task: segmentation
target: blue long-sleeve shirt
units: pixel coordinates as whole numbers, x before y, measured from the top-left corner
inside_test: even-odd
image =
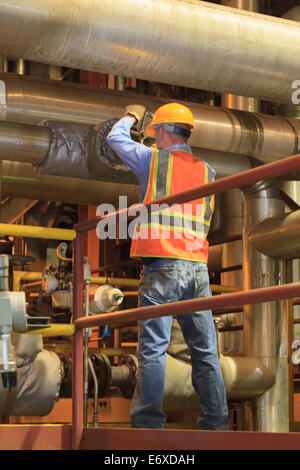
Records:
[[[141,188],[141,201],[143,201],[146,194],[152,153],[153,149],[142,144],[134,141],[131,139],[130,130],[134,122],[131,118],[124,117],[115,124],[107,137],[108,142],[114,150],[136,176]],[[168,147],[168,150],[183,150],[191,152],[191,148],[187,145],[175,145]]]

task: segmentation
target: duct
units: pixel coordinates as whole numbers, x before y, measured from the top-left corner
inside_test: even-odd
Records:
[[[222,227],[227,232],[239,235],[242,231],[242,193],[238,188],[227,192],[222,195],[222,216],[223,220]],[[221,94],[221,107],[254,113],[258,113],[260,109],[260,104],[259,100],[253,98],[228,94]],[[243,331],[232,331],[219,334],[219,347],[221,351],[234,351],[243,352],[244,348],[243,341]],[[242,265],[242,241],[239,240],[225,244],[222,254],[222,264],[225,268],[229,266]],[[254,12],[259,12],[259,0],[222,0],[221,4],[225,6],[237,8],[243,10]],[[221,273],[221,284],[226,285],[242,286],[243,281],[242,274],[242,270],[236,270]],[[243,313],[225,315],[222,319],[222,326],[229,326],[241,325],[243,322]]]
[[[21,57],[28,60],[79,69],[132,77],[157,82],[252,97],[279,102],[289,102],[291,94],[290,85],[293,80],[299,79],[299,63],[294,59],[299,55],[300,27],[290,21],[242,11],[205,2],[172,0],[148,1],[103,1],[91,0],[87,9],[85,0],[73,2],[71,16],[69,2],[61,1],[54,9],[52,0],[1,0],[0,5],[1,10],[0,27],[0,53],[10,57]]]
[[[16,348],[17,372],[17,384],[16,388],[4,389],[0,383],[0,413],[3,414],[19,416],[43,416],[48,414],[52,409],[59,397],[60,386],[63,378],[60,358],[53,352],[44,350],[41,335],[13,334],[13,343]]]
[[[128,205],[134,204],[139,201],[139,189],[138,185],[121,184],[113,182],[96,181],[78,178],[71,178],[37,174],[33,169],[31,164],[20,163],[5,161],[3,163],[2,188],[2,194],[7,196],[24,198],[25,197],[36,200],[36,199],[48,201],[61,201],[66,203],[88,205],[98,205],[101,203],[108,203],[112,204],[117,208],[119,205],[119,195],[121,194],[127,197]]]
[[[117,194],[125,195],[129,192],[137,194],[138,189],[133,186],[137,184],[135,176],[112,150],[101,133],[106,134],[114,120],[110,120],[100,127],[97,131],[90,125],[80,123],[56,122],[43,122],[44,127],[4,122],[0,123],[0,154],[6,159],[3,163],[3,194],[18,197],[28,197],[51,200],[62,200],[66,202],[73,202],[93,199],[91,203],[98,204],[101,197],[96,195],[106,194],[104,182],[122,183]],[[193,153],[208,162],[216,171],[219,178],[250,169],[254,164],[251,159],[245,156],[230,154],[224,154],[216,151],[195,148]],[[76,185],[84,187],[84,193],[80,192],[73,193],[74,199],[70,201],[70,195],[66,194],[68,189]],[[97,188],[97,183],[79,183],[78,178],[83,178],[103,181],[104,185]],[[8,160],[32,163],[38,171],[34,172],[29,165],[8,162]],[[52,174],[69,178],[47,178],[43,173]],[[113,187],[109,187],[109,193],[113,193]],[[115,191],[111,199],[116,201]],[[138,202],[138,195],[132,203]],[[54,193],[50,190],[53,185]],[[68,199],[59,199],[64,196]],[[108,129],[103,128],[108,125]]]
[[[300,118],[300,105],[293,104],[291,99],[290,102],[280,106],[279,111],[280,109],[280,114],[284,115],[285,116],[289,116],[295,118]],[[300,23],[300,5],[299,5],[286,12],[283,16],[283,18],[286,19]],[[298,98],[298,94],[297,92],[297,96]]]
[[[49,132],[48,130],[41,127],[25,125],[20,126],[19,124],[8,122],[0,122],[0,155],[8,161],[30,162],[35,165],[41,163],[46,157],[50,143]]]
[[[289,430],[288,384],[288,365],[287,338],[284,334],[286,318],[285,308],[277,302],[267,302],[244,306],[244,342],[246,355],[260,360],[265,366],[271,369],[275,377],[275,385],[259,399],[253,400],[251,404],[253,412],[253,430],[269,432],[283,432]],[[284,210],[284,203],[280,200],[278,187],[271,180],[264,183],[259,183],[243,189],[245,195],[244,210],[243,243],[243,286],[245,291],[261,287],[277,285],[281,284],[281,274],[278,261],[264,255],[255,249],[253,245],[249,240],[249,235],[256,226],[266,218],[283,214]]]
[[[94,124],[115,118],[121,118],[124,114],[125,107],[134,102],[144,105],[151,113],[167,101],[157,97],[147,96],[126,92],[120,92],[70,83],[12,74],[0,73],[0,90],[3,89],[3,97],[0,103],[0,119],[15,123],[36,124],[44,120],[53,121],[69,121],[88,124]],[[188,102],[182,102],[192,110],[195,120],[195,130],[192,134],[190,144],[193,148],[206,149],[235,154],[248,155],[264,162],[268,162],[297,153],[299,148],[300,122],[295,119],[279,116],[272,116],[209,106]],[[0,129],[0,136],[6,135]]]
[[[0,152],[6,160],[9,158],[32,162],[40,174],[44,174],[62,177],[91,179],[105,182],[122,183],[122,187],[127,184],[137,184],[136,178],[133,174],[106,142],[106,136],[115,120],[110,120],[96,127],[80,123],[58,122],[44,122],[42,126],[31,126],[22,124],[0,123],[0,148]],[[214,151],[197,148],[193,150],[196,157],[200,157],[216,169],[217,178],[244,171],[256,165],[254,161],[247,157],[233,154],[226,154],[224,160],[224,155]],[[23,173],[17,187],[14,186],[12,194],[16,197],[31,197],[29,193],[34,194],[32,197],[36,199],[40,178],[32,172],[30,181],[25,180]],[[3,194],[9,195],[7,186],[12,180],[7,179],[5,171],[8,167],[7,162],[3,166]],[[46,196],[46,184],[43,188],[43,194],[40,199],[52,200],[53,196]],[[67,184],[63,181],[59,193],[66,192]],[[69,201],[63,199],[55,192],[55,200]],[[12,163],[8,168],[17,170],[22,167],[14,167]],[[87,197],[87,192],[85,195],[77,194],[75,198]],[[299,172],[293,174],[293,178],[299,178]],[[122,189],[119,194],[126,195],[126,191]],[[94,196],[97,205],[100,200]],[[1,133],[1,124],[4,125]]]
[[[231,109],[235,109],[247,111],[251,113],[258,113],[260,109],[260,105],[259,100],[249,97],[233,95],[234,94],[221,94],[221,103],[222,107]],[[238,8],[239,9],[252,12],[260,12],[259,0],[221,0],[221,4],[228,7]]]
[[[177,320],[173,318],[170,345],[169,343],[166,359],[165,387],[164,392],[164,407],[165,411],[170,411],[194,410],[199,409],[199,401],[191,382],[191,362],[189,350],[185,342]],[[263,394],[272,387],[274,380],[274,376],[270,369],[257,359],[243,356],[228,356],[220,353],[220,364],[228,400],[244,400],[256,398]]]
[[[33,126],[25,124],[6,122],[0,122],[0,155],[7,161],[13,161],[33,163],[39,173],[78,178],[88,178],[96,180],[137,184],[136,177],[109,146],[105,137],[116,120],[112,119],[95,128],[89,124],[59,121],[43,121],[40,126]],[[249,157],[229,153],[225,154],[211,150],[193,148],[194,154],[206,161],[215,168],[218,177],[224,177],[236,172],[244,171],[251,168],[255,164]]]
[[[254,227],[249,236],[249,240],[258,251],[272,258],[285,259],[300,256],[300,235],[299,231],[300,223],[300,210],[270,218],[264,220]]]
[[[224,383],[228,400],[245,400],[257,398],[262,395],[271,388],[274,382],[274,377],[271,371],[259,360],[242,356],[227,356],[220,354],[220,364],[223,376]],[[166,359],[166,367],[163,409],[168,412],[187,410],[196,410],[200,408],[198,398],[192,385],[191,376],[192,368],[190,364],[167,354]]]

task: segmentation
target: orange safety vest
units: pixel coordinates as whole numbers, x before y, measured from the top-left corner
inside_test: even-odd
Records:
[[[169,206],[162,204],[150,211],[136,219],[136,224],[132,240],[130,257],[149,257],[172,258],[194,261],[207,262],[208,254],[208,243],[206,239],[209,229],[214,206],[214,195],[186,203]],[[214,180],[214,171],[200,159],[193,156],[190,152],[182,150],[154,150],[152,154],[147,188],[143,204],[153,201],[161,197],[177,193],[210,182]]]

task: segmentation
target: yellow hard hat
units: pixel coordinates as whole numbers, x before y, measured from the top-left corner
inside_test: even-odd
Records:
[[[159,107],[155,113],[154,112],[153,118],[150,124],[146,129],[146,133],[150,136],[154,137],[155,133],[154,128],[157,124],[172,123],[178,123],[185,124],[189,125],[192,131],[195,127],[194,120],[192,112],[185,106],[177,103],[170,103]]]

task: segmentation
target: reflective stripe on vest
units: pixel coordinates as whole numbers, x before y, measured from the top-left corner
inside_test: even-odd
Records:
[[[210,196],[183,204],[177,204],[170,207],[165,204],[153,206],[154,211],[149,212],[148,219],[141,221],[137,226],[131,249],[131,256],[150,256],[173,257],[198,261],[207,261],[207,246],[206,237],[208,233],[213,209],[214,197]],[[144,203],[199,185],[213,181],[214,173],[206,164],[199,159],[195,159],[191,153],[182,150],[170,151],[164,150],[160,151],[154,150],[151,161],[148,184]],[[186,249],[187,240],[197,240],[197,249]],[[187,181],[186,174],[186,169],[188,170],[191,181]],[[171,246],[172,240],[177,241]],[[179,174],[182,168],[184,174]],[[175,187],[174,183],[174,177],[176,181]]]

